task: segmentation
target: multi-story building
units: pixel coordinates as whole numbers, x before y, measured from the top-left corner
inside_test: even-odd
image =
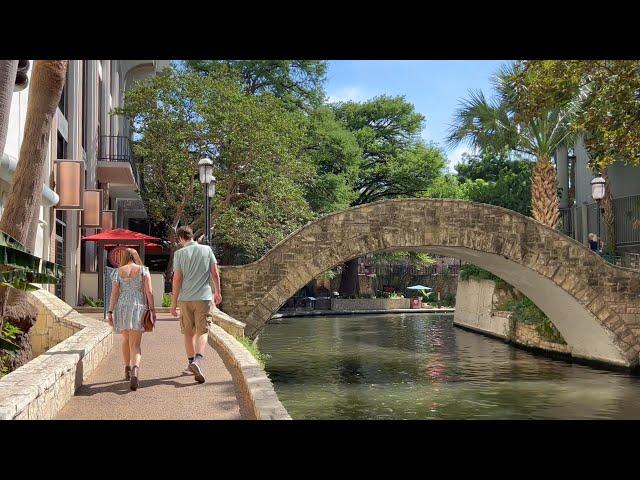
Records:
[[[598,215],[597,205],[591,195],[591,180],[599,174],[590,170],[588,165],[589,157],[582,138],[578,138],[572,149],[560,148],[556,153],[556,158],[562,226],[565,233],[584,244],[588,244],[588,233],[598,233],[598,219],[600,219],[600,232],[602,239],[606,241],[606,230],[602,215]],[[617,164],[608,167],[608,176],[615,209],[615,233],[617,250],[627,262],[636,262],[640,251],[640,168]]]
[[[131,152],[129,127],[125,119],[110,114],[111,110],[122,105],[125,93],[136,80],[155,74],[167,66],[170,61],[152,60],[69,60],[66,82],[52,126],[46,165],[47,176],[43,189],[43,197],[39,222],[35,227],[36,243],[34,254],[65,267],[64,281],[59,285],[50,287],[59,297],[75,307],[81,299],[81,288],[94,285],[97,268],[97,253],[94,243],[80,241],[83,237],[100,231],[80,227],[81,211],[56,209],[59,197],[55,194],[54,176],[54,160],[59,159],[84,160],[85,189],[102,189],[103,210],[115,210],[115,227],[128,228],[130,219],[147,217],[139,195],[140,177]],[[29,88],[13,94],[6,145],[0,164],[0,216],[4,207],[16,167],[23,135],[29,92]]]

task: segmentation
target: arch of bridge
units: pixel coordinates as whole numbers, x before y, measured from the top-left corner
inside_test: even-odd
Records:
[[[374,252],[393,250],[420,250],[455,257],[482,267],[507,281],[528,296],[554,323],[572,350],[572,356],[624,366],[637,366],[640,350],[640,274],[631,270],[611,265],[580,243],[530,218],[504,208],[459,200],[427,199],[401,199],[376,202],[330,214],[306,225],[283,240],[258,261],[247,265],[221,267],[223,311],[247,324],[246,333],[254,338],[278,309],[301,288],[318,275],[348,260]]]

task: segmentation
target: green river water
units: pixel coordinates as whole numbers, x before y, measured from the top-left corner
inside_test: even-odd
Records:
[[[284,318],[271,321],[260,336],[257,346],[267,355],[266,369],[283,404],[294,419],[640,419],[640,377],[550,359],[518,349],[498,340],[454,327],[452,315],[417,314],[390,314],[385,315],[332,316]]]

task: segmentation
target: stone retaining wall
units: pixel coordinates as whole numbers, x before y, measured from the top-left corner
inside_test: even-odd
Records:
[[[488,280],[481,280],[471,279],[466,281],[459,280],[458,286],[456,307],[454,315],[454,324],[463,327],[499,338],[513,344],[543,351],[571,355],[571,348],[567,345],[548,341],[537,332],[536,326],[513,321],[511,317],[512,312],[495,310],[494,305],[503,302],[501,291],[495,288],[495,282]]]
[[[214,324],[209,327],[209,343],[220,355],[229,369],[235,381],[242,391],[245,403],[254,419],[261,420],[291,420],[290,416],[278,398],[271,382],[258,362],[242,344],[218,325]]]
[[[39,313],[32,339],[39,350],[46,349],[38,356],[28,363],[0,379],[0,420],[15,419],[53,419],[104,358],[113,346],[112,328],[105,323],[80,314],[67,304],[45,289],[32,292],[34,300],[38,305]]]
[[[244,337],[244,329],[246,325],[242,322],[241,322],[226,314],[219,309],[215,308],[213,312],[213,322],[234,337],[239,338]]]
[[[369,310],[380,310],[403,309],[410,309],[411,307],[409,298],[399,298],[395,299],[387,298],[378,298],[346,299],[335,299],[331,299],[331,310],[347,310],[349,311],[360,310],[364,311]]]

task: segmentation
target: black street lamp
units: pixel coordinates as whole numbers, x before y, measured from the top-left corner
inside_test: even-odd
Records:
[[[213,161],[205,157],[200,160],[198,164],[199,176],[200,181],[204,189],[205,211],[205,243],[210,246],[211,245],[210,230],[210,199],[215,195],[215,178],[213,175]]]
[[[597,203],[597,208],[598,212],[597,219],[597,237],[598,247],[601,241],[600,234],[600,214],[601,202],[605,195],[605,185],[606,181],[601,175],[597,175],[599,176],[595,178],[590,182],[592,190],[592,197]]]

